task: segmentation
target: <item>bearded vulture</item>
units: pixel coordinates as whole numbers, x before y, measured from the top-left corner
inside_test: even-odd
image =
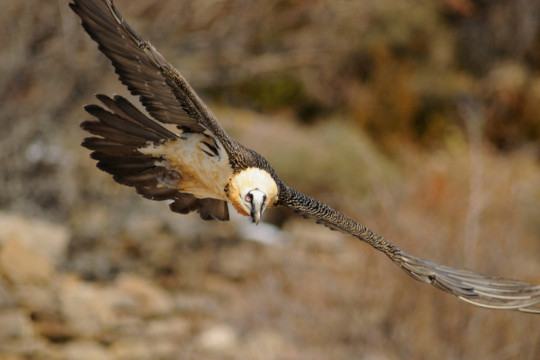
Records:
[[[319,201],[287,186],[278,176],[270,164],[258,153],[243,146],[228,136],[213,114],[179,72],[160,55],[153,46],[130,27],[110,0],[74,0],[68,5],[81,18],[84,29],[98,45],[99,50],[110,59],[120,80],[132,94],[138,96],[150,117],[142,113],[126,99],[117,95],[112,98],[97,94],[98,99],[107,109],[97,105],[88,105],[84,109],[98,120],[82,122],[81,128],[96,136],[85,138],[81,145],[93,151],[90,156],[96,160],[98,168],[112,175],[115,182],[135,188],[138,194],[153,200],[168,200],[171,211],[183,214],[197,212],[203,220],[227,221],[229,217],[228,202],[240,213],[258,223],[263,212],[270,207],[287,207],[304,217],[337,231],[354,236],[382,252],[399,267],[416,280],[430,284],[465,301],[485,308],[518,310],[540,314],[540,286],[533,286],[525,282],[498,278],[466,270],[458,270],[419,259],[401,250],[384,238]],[[172,124],[179,130],[175,134],[159,123]]]

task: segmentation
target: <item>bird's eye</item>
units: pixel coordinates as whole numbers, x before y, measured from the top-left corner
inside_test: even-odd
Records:
[[[247,195],[246,195],[245,199],[247,202],[251,202],[251,198],[249,194]]]

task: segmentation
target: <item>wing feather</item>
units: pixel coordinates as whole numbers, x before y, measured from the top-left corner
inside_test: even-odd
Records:
[[[446,266],[442,266],[413,256],[401,250],[384,238],[319,201],[288,187],[283,187],[279,199],[279,203],[293,210],[305,218],[326,226],[332,229],[354,236],[386,254],[390,259],[410,276],[419,281],[430,284],[471,304],[492,309],[517,310],[525,312],[540,314],[540,286],[534,286],[526,282],[509,279],[499,278],[468,270],[459,270]]]
[[[118,183],[135,188],[137,193],[148,199],[161,201],[165,200],[172,201],[170,206],[172,211],[184,214],[197,211],[204,220],[215,220],[225,221],[229,219],[227,204],[224,200],[206,199],[197,199],[191,194],[183,193],[176,187],[169,187],[163,180],[163,175],[169,171],[160,156],[144,154],[139,150],[155,142],[159,143],[178,140],[178,136],[153,121],[144,115],[125,99],[120,96],[116,96],[112,99],[104,95],[96,95],[112,112],[96,105],[85,106],[85,110],[99,120],[85,121],[80,125],[84,130],[101,137],[91,137],[84,140],[82,145],[92,150],[91,157],[98,161],[97,167],[101,170],[113,175],[113,179]]]
[[[110,59],[121,81],[127,86],[131,93],[140,97],[140,101],[153,118],[161,122],[174,124],[188,129],[193,132],[203,132],[207,130],[223,143],[235,143],[226,134],[211,112],[176,69],[171,66],[156,50],[152,45],[137,34],[126,22],[110,0],[76,0],[68,5],[81,18],[84,29],[99,45],[99,49]]]

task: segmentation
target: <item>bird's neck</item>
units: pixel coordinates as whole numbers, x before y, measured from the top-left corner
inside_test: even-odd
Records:
[[[354,236],[363,241],[369,244],[376,249],[384,253],[395,262],[399,261],[395,255],[400,250],[387,240],[359,223],[344,215],[318,200],[298,192],[294,189],[287,187],[288,194],[283,196],[283,205],[293,207],[295,211],[307,219],[315,221],[332,229]]]

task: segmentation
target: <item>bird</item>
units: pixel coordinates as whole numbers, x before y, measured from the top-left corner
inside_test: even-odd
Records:
[[[97,161],[98,168],[112,175],[115,182],[134,188],[137,193],[148,199],[168,202],[171,211],[181,214],[198,213],[203,220],[229,221],[229,204],[240,214],[258,224],[265,209],[279,207],[291,209],[302,217],[337,231],[353,236],[385,254],[390,260],[414,279],[434,286],[468,303],[486,308],[512,310],[540,314],[540,285],[534,286],[526,282],[491,276],[468,270],[460,270],[430,262],[408,254],[383,237],[325,204],[286,185],[278,176],[268,161],[256,152],[245,147],[227,135],[215,116],[184,78],[150,43],[135,32],[122,16],[111,0],[72,0],[69,6],[81,19],[83,28],[98,45],[98,49],[110,60],[121,82],[126,85],[131,94],[138,97],[148,116],[119,94],[111,97],[101,94],[95,95],[102,105],[86,105],[85,110],[96,119],[82,122],[80,127],[92,135],[84,139],[81,145],[92,151],[91,158]]]

